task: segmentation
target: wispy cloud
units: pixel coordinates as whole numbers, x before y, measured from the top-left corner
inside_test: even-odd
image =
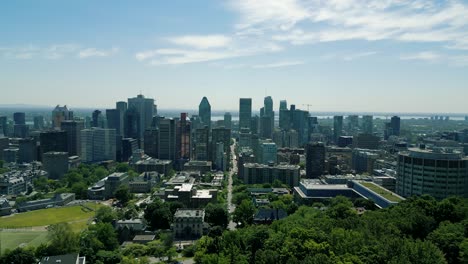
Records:
[[[102,50],[94,48],[85,48],[80,45],[76,44],[55,44],[43,47],[35,45],[20,46],[14,47],[0,47],[0,52],[5,58],[22,59],[22,60],[39,58],[40,59],[56,60],[65,58],[66,57],[73,57],[75,56],[79,58],[100,57],[107,57],[112,55],[118,52],[118,48],[113,48],[106,50]]]
[[[283,48],[277,44],[270,41],[271,42],[258,41],[253,43],[239,39],[233,39],[227,38],[224,40],[218,39],[215,42],[211,35],[207,35],[206,39],[201,36],[197,36],[201,43],[194,45],[192,37],[184,37],[186,36],[172,38],[178,40],[175,47],[167,48],[162,48],[142,51],[135,54],[135,57],[138,61],[147,62],[151,65],[163,65],[170,64],[172,65],[214,61],[239,57],[252,56],[258,54],[276,52],[281,51]],[[187,45],[192,47],[186,47]]]
[[[228,46],[231,43],[232,39],[231,37],[223,35],[188,35],[184,36],[169,38],[168,40],[173,43],[177,45],[189,46],[194,48],[201,49],[219,48]]]
[[[405,60],[415,60],[428,61],[433,62],[441,59],[443,57],[439,54],[431,51],[425,51],[414,54],[409,54],[400,56],[400,59]]]
[[[367,52],[362,52],[353,54],[349,54],[345,56],[344,56],[343,60],[347,61],[351,61],[362,58],[372,56],[377,54],[377,52],[375,51],[371,51]]]
[[[293,66],[305,64],[305,62],[303,61],[281,61],[277,62],[266,64],[253,65],[252,68],[259,69],[272,68],[276,68]]]
[[[119,49],[115,47],[114,47],[110,49],[103,49],[89,48],[79,51],[78,56],[78,57],[82,59],[86,58],[95,57],[107,57],[111,56],[115,54],[119,51]]]

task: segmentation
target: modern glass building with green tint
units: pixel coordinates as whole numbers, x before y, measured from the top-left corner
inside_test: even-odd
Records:
[[[427,194],[432,196],[439,200],[450,196],[457,196],[468,197],[468,159],[461,150],[444,148],[438,148],[428,149],[423,147],[419,148],[411,148],[407,151],[399,153],[398,161],[396,191],[398,194],[404,197]]]

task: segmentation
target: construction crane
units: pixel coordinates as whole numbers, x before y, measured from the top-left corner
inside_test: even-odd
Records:
[[[311,105],[312,107],[312,104],[311,104],[302,104],[303,106],[307,106],[308,112],[310,112],[310,109],[309,111]]]

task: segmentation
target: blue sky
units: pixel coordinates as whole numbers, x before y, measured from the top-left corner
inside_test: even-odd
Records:
[[[72,107],[112,107],[116,101],[132,97],[140,92],[155,99],[160,108],[196,108],[202,97],[207,96],[214,110],[238,110],[238,97],[252,97],[255,109],[260,107],[266,94],[271,95],[277,109],[282,98],[305,109],[304,104],[312,104],[311,111],[420,112],[441,112],[468,113],[468,2],[456,0],[445,1],[401,0],[311,0],[143,1],[44,1],[0,1],[0,104],[19,103],[47,105],[66,104]]]

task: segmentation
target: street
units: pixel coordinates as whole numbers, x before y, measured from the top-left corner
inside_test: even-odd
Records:
[[[231,147],[231,151],[232,167],[229,172],[228,185],[227,205],[228,211],[228,212],[231,216],[235,209],[235,205],[232,204],[232,193],[233,175],[238,172],[237,171],[237,166],[236,159],[235,150],[237,143],[235,142]],[[237,224],[232,221],[232,218],[230,218],[230,221],[228,225],[228,229],[231,230],[235,230],[236,225]]]

